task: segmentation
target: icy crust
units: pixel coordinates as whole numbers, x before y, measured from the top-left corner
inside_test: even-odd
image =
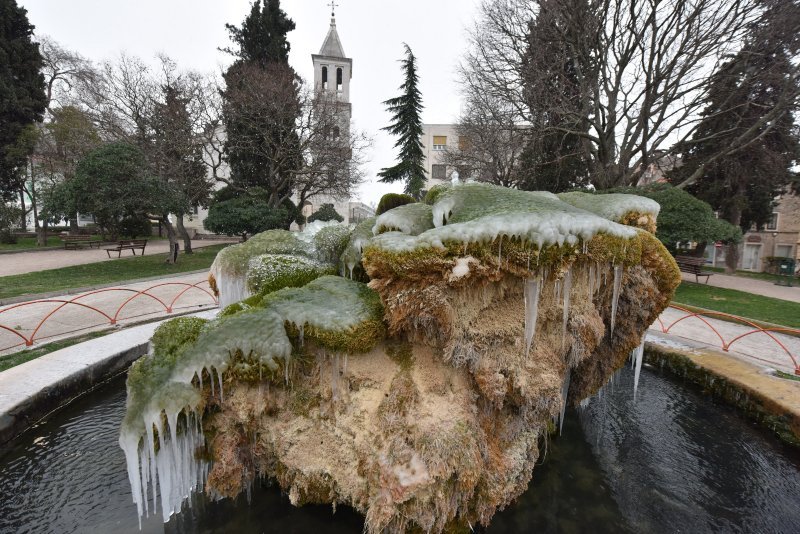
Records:
[[[415,236],[420,234],[425,231],[433,228],[432,207],[426,204],[420,203],[414,203],[401,206],[388,211],[378,216],[372,231],[376,235],[387,232],[398,231],[404,234]]]
[[[220,304],[224,307],[252,296],[253,292],[250,288],[248,271],[252,264],[258,266],[260,262],[250,263],[254,258],[267,254],[271,255],[294,256],[324,263],[336,264],[342,251],[349,239],[349,235],[352,230],[349,226],[334,222],[315,221],[307,226],[302,232],[292,232],[284,230],[270,230],[253,236],[245,243],[229,246],[219,252],[211,266],[209,280],[211,287],[219,297]],[[260,275],[254,275],[254,281]]]
[[[183,500],[203,485],[210,467],[201,454],[206,445],[201,422],[206,403],[212,400],[220,405],[225,402],[224,381],[232,379],[288,381],[294,338],[298,346],[309,340],[329,350],[356,354],[369,351],[384,337],[383,310],[379,296],[363,284],[334,276],[323,276],[301,288],[282,289],[268,295],[254,308],[209,322],[196,319],[177,319],[160,326],[154,335],[152,353],[137,361],[129,371],[127,410],[120,434],[120,445],[125,453],[134,501],[140,516],[149,513],[148,494],[155,498],[155,484],[159,485],[163,518],[166,522],[172,514],[180,510]]]
[[[305,257],[281,254],[264,254],[250,259],[246,277],[247,288],[251,294],[266,294],[287,287],[300,287],[315,279],[328,274],[335,274],[336,270],[335,264],[323,263]]]
[[[578,208],[594,213],[604,218],[617,222],[624,223],[627,215],[634,213],[638,215],[647,215],[656,218],[660,211],[660,205],[652,199],[635,195],[614,193],[601,195],[574,191],[558,194],[559,199]]]
[[[361,264],[363,250],[373,237],[373,228],[376,222],[376,218],[372,217],[367,219],[356,225],[344,250],[340,259],[341,269],[342,276],[346,276],[352,279],[357,278],[359,274],[363,272],[363,268]]]
[[[603,218],[560,201],[549,193],[520,191],[487,184],[470,183],[452,187],[441,192],[432,208],[434,228],[414,237],[392,232],[376,236],[370,246],[388,251],[407,252],[427,248],[445,249],[445,243],[458,243],[466,245],[473,243],[491,243],[502,238],[516,239],[529,243],[539,249],[552,245],[574,245],[582,241],[587,241],[601,233],[628,240],[636,235],[633,229]]]

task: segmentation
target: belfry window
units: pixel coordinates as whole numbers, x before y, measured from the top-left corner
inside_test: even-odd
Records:
[[[343,69],[340,67],[338,67],[336,73],[337,92],[338,91],[342,91],[343,89]]]
[[[327,66],[322,66],[321,73],[322,88],[326,90],[328,87],[328,70]]]

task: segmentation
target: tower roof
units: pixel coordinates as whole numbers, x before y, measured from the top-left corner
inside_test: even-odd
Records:
[[[335,17],[332,16],[331,20],[330,29],[320,50],[319,55],[331,57],[344,58],[346,57],[336,28]]]

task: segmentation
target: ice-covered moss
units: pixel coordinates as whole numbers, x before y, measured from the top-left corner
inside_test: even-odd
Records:
[[[315,252],[313,245],[299,238],[298,234],[285,230],[271,230],[255,235],[243,243],[227,247],[220,251],[215,259],[212,269],[217,268],[230,275],[245,275],[251,258],[264,254],[274,254],[297,255],[314,258]]]
[[[559,194],[558,197],[565,202],[579,208],[596,214],[602,217],[616,222],[627,223],[630,219],[629,215],[635,212],[636,216],[633,220],[643,216],[657,217],[661,206],[654,200],[641,196],[617,193],[600,195],[574,191]]]
[[[174,359],[180,351],[195,341],[209,321],[205,319],[197,317],[181,317],[164,322],[156,329],[151,340],[152,346],[152,351],[158,358],[165,359]]]
[[[349,242],[353,229],[350,225],[337,224],[323,228],[313,236],[313,243],[317,251],[317,260],[324,262],[334,264],[338,263],[341,256]]]
[[[426,194],[423,200],[424,204],[432,205],[436,202],[441,194],[445,191],[452,187],[451,184],[444,183],[433,186]]]
[[[378,216],[372,231],[376,235],[387,232],[398,231],[408,235],[415,236],[420,234],[425,231],[433,228],[432,207],[426,204],[420,203],[414,203],[398,207],[388,211]]]
[[[364,284],[335,276],[325,276],[315,280],[301,288],[288,288],[270,294],[264,297],[261,304],[267,309],[276,310],[290,326],[293,334],[315,342],[331,350],[354,353],[366,352],[384,337],[383,310],[379,295]]]
[[[315,279],[327,274],[335,274],[336,269],[333,265],[312,260],[305,257],[280,254],[265,254],[251,259],[247,273],[247,288],[251,293],[263,295],[287,287],[300,287]]]
[[[372,229],[376,221],[375,217],[367,219],[356,225],[351,234],[350,239],[341,257],[342,273],[352,279],[356,279],[364,272],[361,263],[363,249],[373,237]]]

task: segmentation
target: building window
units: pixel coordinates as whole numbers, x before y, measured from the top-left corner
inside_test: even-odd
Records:
[[[439,180],[446,180],[446,172],[447,166],[442,164],[433,164],[432,167],[432,178]]]
[[[321,73],[322,87],[323,89],[327,90],[328,86],[328,70],[327,66],[322,66],[322,75]]]
[[[792,245],[777,245],[775,253],[776,257],[787,258],[792,258]]]
[[[778,219],[779,215],[777,212],[773,212],[771,218],[767,224],[766,227],[767,230],[776,230],[778,226]]]
[[[191,214],[194,215],[198,215],[199,213],[199,206],[200,205],[196,204],[192,206],[191,210]]]
[[[446,149],[447,141],[447,136],[438,136],[434,135],[433,138],[433,151],[443,151]]]
[[[343,69],[340,67],[338,67],[336,73],[336,75],[337,91],[341,92],[343,89]]]

